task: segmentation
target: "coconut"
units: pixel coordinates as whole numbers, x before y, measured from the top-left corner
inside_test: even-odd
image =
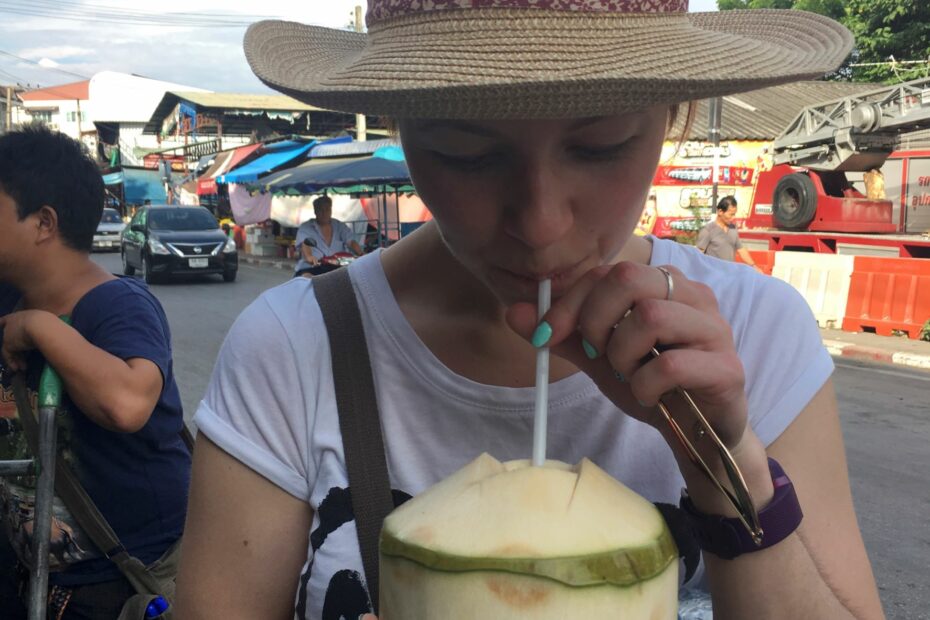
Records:
[[[534,467],[527,461],[500,462],[486,454],[393,511],[385,521],[380,540],[381,620],[502,620],[531,618],[535,620],[589,618],[672,620],[677,618],[678,554],[672,537],[658,509],[586,459],[574,467],[558,461],[547,461],[543,467]]]

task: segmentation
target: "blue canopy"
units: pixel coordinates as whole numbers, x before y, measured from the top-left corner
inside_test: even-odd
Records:
[[[303,155],[313,147],[315,142],[284,141],[279,143],[269,144],[264,147],[268,152],[251,162],[239,168],[218,177],[215,181],[220,184],[239,183],[256,181],[259,177]]]
[[[124,201],[129,204],[141,204],[147,199],[156,204],[166,202],[167,198],[164,183],[158,170],[137,168],[123,168],[120,172],[103,175],[104,184],[109,186],[123,184]]]
[[[308,153],[308,158],[359,157],[373,154],[380,148],[389,145],[397,144],[396,142],[388,139],[365,141],[353,141],[350,136],[331,140],[318,144]]]
[[[261,184],[263,191],[276,193],[280,192],[310,194],[326,190],[362,186],[375,189],[399,188],[410,184],[410,176],[406,162],[386,159],[379,157],[366,157],[366,158],[332,161],[311,161],[297,167],[278,172],[263,179]]]

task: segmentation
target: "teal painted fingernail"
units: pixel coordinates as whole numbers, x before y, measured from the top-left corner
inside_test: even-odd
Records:
[[[543,321],[537,327],[532,337],[532,343],[534,347],[539,348],[544,347],[549,341],[552,335],[552,329],[548,322]]]
[[[583,339],[582,343],[584,351],[588,358],[592,360],[597,358],[599,354],[596,348],[592,345],[585,339]]]

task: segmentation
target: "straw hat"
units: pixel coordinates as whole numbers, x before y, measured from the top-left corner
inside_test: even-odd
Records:
[[[818,15],[794,10],[761,10],[687,14],[687,0],[369,0],[367,34],[279,21],[262,21],[251,26],[245,36],[245,54],[254,72],[267,85],[307,103],[329,109],[402,118],[560,118],[597,116],[745,91],[802,79],[818,78],[838,67],[853,48],[853,36],[839,23]]]

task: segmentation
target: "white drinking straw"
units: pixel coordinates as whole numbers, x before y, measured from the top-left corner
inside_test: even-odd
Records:
[[[542,466],[546,459],[547,437],[547,417],[550,355],[548,347],[542,347],[537,350],[536,364],[535,409],[533,451],[533,466]],[[551,304],[551,281],[547,279],[539,282],[538,297],[538,320],[542,320],[549,309]]]

